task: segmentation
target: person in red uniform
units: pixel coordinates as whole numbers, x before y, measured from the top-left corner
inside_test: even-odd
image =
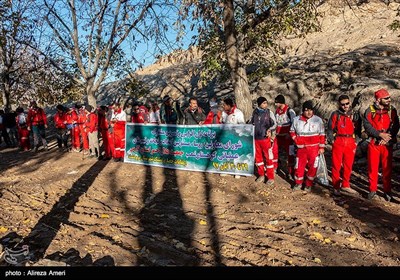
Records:
[[[285,101],[285,97],[280,94],[275,99],[276,110],[275,113],[275,118],[277,122],[276,135],[275,139],[273,143],[274,166],[275,172],[278,168],[279,154],[279,148],[285,151],[288,159],[287,163],[288,171],[287,178],[294,176],[294,164],[295,160],[294,145],[289,133],[292,122],[296,115],[295,111],[288,106]]]
[[[103,161],[109,160],[113,157],[112,156],[113,149],[110,143],[111,135],[110,137],[109,126],[109,121],[107,117],[108,110],[108,106],[101,105],[98,114],[99,129],[102,137],[102,142],[104,153]]]
[[[341,190],[348,193],[358,193],[350,187],[350,179],[357,145],[356,142],[356,136],[360,137],[361,129],[361,118],[357,113],[353,112],[349,97],[346,95],[341,95],[338,100],[339,109],[332,113],[328,122],[327,134],[328,142],[332,144],[332,183],[334,190],[333,195],[340,195]],[[341,170],[342,168],[342,178],[340,178]]]
[[[310,100],[303,103],[302,108],[302,114],[294,118],[292,125],[290,129],[290,134],[297,148],[296,161],[294,175],[295,173],[295,185],[292,190],[300,190],[304,180],[304,175],[306,167],[308,169],[305,182],[304,190],[310,192],[316,175],[318,164],[318,155],[324,153],[325,143],[325,132],[323,120],[314,114],[314,107],[312,101]]]
[[[131,122],[134,123],[147,123],[147,115],[144,109],[141,108],[138,103],[134,103],[132,109],[132,113]]]
[[[267,179],[266,183],[269,187],[274,185],[274,171],[273,158],[271,138],[272,133],[276,127],[276,122],[274,114],[267,108],[268,106],[267,99],[264,97],[258,97],[257,102],[258,107],[253,111],[252,117],[250,122],[254,125],[255,159],[255,164],[257,167],[257,172],[259,177],[255,181],[265,183],[265,175],[267,175]]]
[[[56,106],[57,111],[54,116],[54,123],[56,130],[56,132],[57,144],[60,151],[67,151],[68,149],[68,131],[66,127],[67,120],[66,119],[66,108],[60,104]]]
[[[85,108],[87,116],[87,119],[85,125],[85,129],[88,136],[90,153],[89,157],[95,157],[99,159],[102,159],[98,140],[98,118],[96,110],[97,109],[90,105],[86,105]]]
[[[211,98],[209,102],[210,110],[206,117],[206,118],[203,124],[221,124],[221,120],[223,108],[222,105],[217,102],[216,96],[215,96]]]
[[[39,147],[39,140],[41,140],[45,150],[48,150],[47,142],[45,138],[45,130],[47,127],[47,117],[43,109],[39,107],[38,106],[36,101],[32,101],[30,110],[28,111],[27,122],[28,130],[32,130],[34,138],[34,152],[37,152]]]
[[[75,109],[76,108],[70,107],[66,114],[67,128],[69,130],[71,137],[71,145],[72,151],[76,152],[80,152],[80,141],[79,132],[78,119],[78,115]]]
[[[24,112],[24,110],[22,107],[18,107],[16,110],[17,115],[16,120],[20,145],[21,150],[25,151],[29,151],[30,149],[30,144],[29,135],[30,133],[28,129],[26,121],[27,121],[27,116]]]
[[[391,191],[392,160],[393,158],[393,146],[397,141],[396,137],[399,130],[399,119],[397,111],[390,103],[390,93],[385,89],[381,89],[375,92],[375,102],[366,109],[363,118],[364,127],[365,131],[369,137],[368,152],[368,161],[369,191],[368,198],[370,201],[376,196],[378,181],[378,176],[379,164],[381,164],[383,176],[382,175],[384,197],[387,201],[391,201],[393,199]]]
[[[115,103],[111,118],[111,126],[113,129],[113,136],[114,150],[113,155],[115,163],[116,162],[122,162],[124,157],[125,147],[125,127],[127,119],[126,114],[122,109],[121,104],[117,103]]]
[[[87,120],[87,114],[85,108],[85,107],[80,104],[76,104],[75,106],[77,109],[77,111],[78,121],[77,121],[79,129],[80,136],[82,140],[82,144],[83,152],[85,155],[89,154],[89,145],[88,134],[85,129],[84,130]]]

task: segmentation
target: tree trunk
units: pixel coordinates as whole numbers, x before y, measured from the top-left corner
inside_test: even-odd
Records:
[[[224,29],[226,52],[227,60],[229,65],[231,69],[231,77],[234,90],[235,98],[237,106],[244,114],[245,120],[250,119],[253,109],[246,70],[242,64],[241,54],[237,46],[238,42],[235,30],[234,11],[234,7],[233,0],[225,0],[224,3]]]
[[[97,104],[96,99],[94,93],[96,93],[92,91],[88,91],[87,94],[88,104],[94,107],[95,109],[97,106]]]
[[[10,88],[8,75],[5,73],[3,73],[2,78],[1,85],[2,83],[1,89],[2,87],[2,102],[5,109],[10,109]]]
[[[86,88],[87,98],[88,104],[94,107],[95,108],[97,107],[97,103],[95,95],[96,91],[96,90],[94,87],[94,79],[88,79],[86,83]]]

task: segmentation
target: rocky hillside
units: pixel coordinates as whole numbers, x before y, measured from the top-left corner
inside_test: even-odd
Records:
[[[360,6],[336,5],[336,1],[329,1],[319,8],[321,15],[321,31],[310,34],[304,38],[285,38],[281,43],[283,52],[284,68],[273,75],[267,76],[251,84],[253,101],[260,95],[265,96],[271,103],[276,95],[280,93],[287,96],[288,103],[298,111],[301,105],[305,100],[314,99],[317,105],[318,112],[323,118],[328,118],[331,111],[335,108],[338,95],[345,93],[353,98],[355,107],[364,110],[373,99],[373,92],[379,88],[384,87],[391,91],[393,104],[399,108],[400,84],[400,31],[394,32],[387,28],[396,16],[400,4],[394,3],[387,5],[379,1],[366,3]],[[161,58],[154,64],[140,70],[136,73],[150,89],[152,98],[158,99],[167,94],[185,101],[190,97],[195,95],[205,102],[210,95],[224,96],[233,92],[230,84],[216,85],[209,85],[205,88],[201,88],[196,70],[199,66],[201,54],[197,48],[192,48],[187,51],[177,51]],[[121,86],[109,85],[102,95],[111,92],[124,96],[124,92],[114,92]]]

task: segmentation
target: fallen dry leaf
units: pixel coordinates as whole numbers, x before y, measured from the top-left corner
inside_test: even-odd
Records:
[[[0,233],[4,233],[8,231],[8,228],[1,226],[0,229]]]
[[[317,225],[321,223],[321,221],[317,219],[314,219],[314,221],[313,219],[311,223]]]
[[[321,234],[317,232],[313,232],[313,236],[317,239],[323,241],[324,239],[322,235],[323,234]]]
[[[332,242],[331,241],[329,238],[325,238],[324,241],[324,243],[328,244]]]
[[[314,258],[314,262],[317,263],[322,263],[320,259],[318,258]]]
[[[347,241],[353,242],[357,239],[356,238],[355,236],[352,236],[345,239],[349,240]]]

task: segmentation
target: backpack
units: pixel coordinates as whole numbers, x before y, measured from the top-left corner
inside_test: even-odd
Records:
[[[354,128],[354,135],[361,137],[361,132],[362,126],[361,128],[360,116],[359,112],[354,112],[354,110],[352,116],[351,120],[353,124]],[[337,121],[339,121],[340,115],[337,111],[334,111],[333,114],[335,114],[337,117]],[[332,129],[334,136],[337,132],[337,127],[336,127]]]
[[[395,111],[391,109],[394,108],[390,105],[388,112],[387,112],[389,116],[390,122],[390,124],[392,124],[392,120],[393,120],[395,116],[393,116],[395,112]],[[377,113],[374,105],[370,105],[370,110],[372,115],[372,119],[374,119],[376,115],[376,113]]]

